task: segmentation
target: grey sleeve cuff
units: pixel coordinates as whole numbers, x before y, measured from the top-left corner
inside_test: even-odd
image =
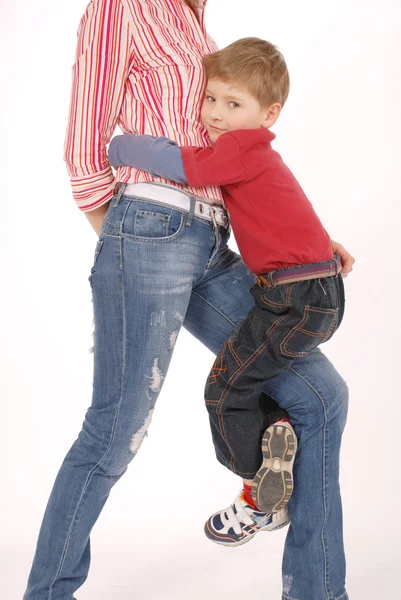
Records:
[[[134,134],[116,135],[111,141],[108,150],[108,158],[110,163],[113,167],[126,166],[131,166],[148,172],[155,176],[162,177],[180,183],[186,182],[186,178],[183,166],[181,151],[180,147],[173,141],[165,137],[156,137],[148,135],[138,136]]]

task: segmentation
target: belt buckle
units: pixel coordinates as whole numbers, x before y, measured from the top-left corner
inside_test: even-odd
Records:
[[[218,227],[216,218],[215,209],[213,206],[210,206],[210,214],[213,225],[217,230],[217,226]]]
[[[266,288],[271,287],[268,281],[265,277],[261,276],[256,276],[256,283],[260,286],[258,287]]]

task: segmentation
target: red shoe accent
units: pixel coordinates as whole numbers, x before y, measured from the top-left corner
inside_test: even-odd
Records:
[[[249,505],[255,510],[259,511],[259,509],[256,505],[252,497],[252,486],[247,484],[243,483],[243,498],[248,505]]]

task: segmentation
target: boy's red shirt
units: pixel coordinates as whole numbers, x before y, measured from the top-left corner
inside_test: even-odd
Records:
[[[296,179],[277,152],[272,149],[271,142],[276,136],[269,129],[261,128],[227,132],[221,135],[213,147],[201,148],[189,146],[181,148],[185,173],[189,184],[194,187],[221,185],[225,202],[239,249],[245,263],[252,272],[258,275],[279,268],[329,260],[333,258],[330,238]]]

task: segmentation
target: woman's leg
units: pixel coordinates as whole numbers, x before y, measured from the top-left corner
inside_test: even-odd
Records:
[[[250,293],[250,288],[255,282],[255,276],[246,268],[239,255],[227,248],[228,234],[220,228],[222,241],[213,262],[203,277],[194,287],[184,324],[185,328],[189,331],[217,356],[224,342],[237,324],[245,317],[254,305],[254,301]],[[265,408],[265,412],[269,417],[268,421],[272,422],[284,418],[288,418],[288,413],[279,406],[272,398],[263,394],[263,404]]]
[[[89,535],[109,495],[111,488],[123,474],[138,450],[151,420],[155,403],[166,375],[177,335],[184,320],[193,285],[201,276],[212,253],[215,239],[213,228],[194,220],[187,222],[188,214],[148,202],[132,202],[124,196],[120,205],[109,207],[97,247],[95,262],[90,279],[92,287],[95,328],[93,397],[80,433],[64,460],[54,485],[44,517],[24,600],[69,600],[86,579],[90,561],[90,546]]]
[[[348,600],[345,590],[345,563],[342,522],[342,509],[339,482],[339,460],[341,440],[347,417],[348,391],[345,382],[320,350],[316,350],[308,356],[293,363],[289,371],[268,382],[266,392],[276,399],[289,412],[298,440],[298,451],[294,469],[294,490],[289,505],[291,524],[286,540],[283,564],[283,600]]]
[[[345,583],[345,564],[342,528],[342,513],[339,483],[339,456],[342,434],[346,420],[348,396],[346,384],[327,359],[320,351],[316,350],[307,357],[294,362],[291,368],[268,382],[264,391],[288,412],[298,438],[298,451],[294,469],[295,485],[290,504],[291,525],[286,540],[283,564],[283,600],[346,600]],[[235,254],[223,247],[213,267],[194,289],[184,325],[216,354],[230,333],[233,326],[244,318],[254,303],[248,289],[253,285],[253,277]]]

